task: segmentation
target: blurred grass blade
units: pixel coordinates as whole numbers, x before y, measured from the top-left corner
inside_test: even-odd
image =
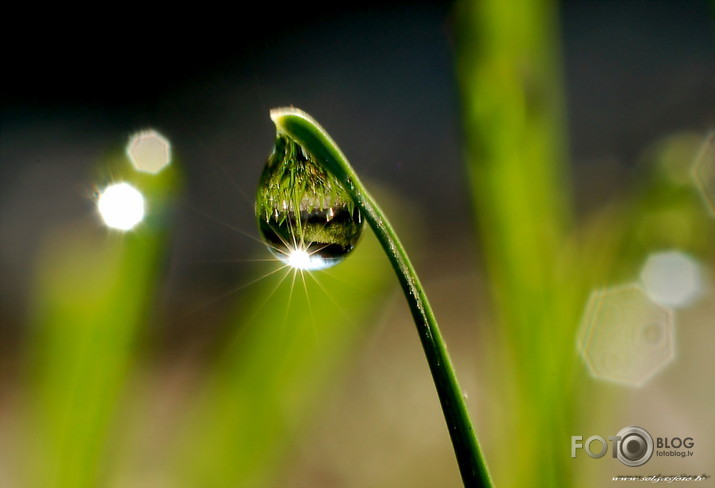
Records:
[[[563,106],[558,58],[556,6],[552,1],[524,1],[516,8],[512,2],[487,0],[457,4],[457,72],[461,90],[468,168],[475,214],[494,301],[499,343],[492,352],[498,362],[514,357],[513,363],[491,384],[514,403],[500,406],[499,439],[519,439],[517,449],[510,442],[486,448],[488,458],[492,460],[495,486],[524,486],[538,478],[543,486],[556,486],[564,480],[556,453],[569,404],[564,386],[571,373],[574,356],[573,345],[573,293],[563,281],[557,261],[570,223],[570,198],[566,191],[567,178],[563,126]]]
[[[145,323],[154,299],[166,241],[167,208],[176,185],[175,170],[167,169],[159,175],[140,175],[133,171],[125,157],[120,155],[101,165],[97,171],[111,174],[113,180],[131,181],[144,194],[149,212],[144,222],[126,234],[101,228],[99,217],[57,230],[44,242],[38,262],[28,346],[28,405],[26,411],[29,444],[26,459],[27,487],[90,488],[105,485],[103,475],[111,463],[111,438],[118,404],[136,353],[141,328]]]
[[[231,334],[209,375],[207,383],[190,414],[188,427],[180,439],[176,462],[179,467],[176,485],[190,487],[249,486],[253,488],[280,486],[278,475],[288,453],[311,418],[329,396],[328,385],[338,380],[340,371],[360,337],[370,333],[371,318],[385,293],[390,288],[391,272],[386,261],[382,261],[373,235],[364,235],[360,244],[349,258],[335,268],[322,272],[302,272],[286,268],[262,280],[241,297],[230,325]]]

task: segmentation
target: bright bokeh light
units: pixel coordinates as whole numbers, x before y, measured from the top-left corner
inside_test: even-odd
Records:
[[[137,170],[153,174],[157,173],[170,163],[171,157],[171,146],[168,140],[159,133],[154,130],[148,130],[133,135],[130,139],[127,145],[126,151],[129,158]]]
[[[674,358],[674,320],[672,310],[652,302],[642,288],[636,285],[625,285],[597,291],[591,295],[582,321],[578,343],[579,351],[592,376],[596,378],[631,386],[643,385]]]
[[[127,183],[119,183],[111,185],[101,192],[97,202],[98,211],[103,220],[108,227],[120,230],[130,230],[140,222],[144,216],[144,199],[141,193],[135,188]]]
[[[652,301],[661,305],[675,308],[689,305],[701,294],[703,287],[700,266],[693,258],[680,251],[668,251],[650,255],[642,269],[640,276],[645,292]]]

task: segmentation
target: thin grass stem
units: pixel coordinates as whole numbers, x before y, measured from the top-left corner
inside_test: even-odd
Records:
[[[271,117],[279,132],[292,139],[301,146],[340,181],[369,224],[388,257],[401,285],[413,317],[437,391],[449,432],[464,485],[468,487],[490,487],[491,483],[486,464],[477,440],[466,405],[447,351],[429,302],[415,271],[397,235],[377,203],[365,188],[342,152],[323,128],[307,113],[292,107],[271,110]]]

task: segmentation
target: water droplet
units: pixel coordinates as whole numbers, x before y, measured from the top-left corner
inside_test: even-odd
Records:
[[[270,251],[283,262],[297,268],[311,270],[327,268],[340,262],[354,249],[362,233],[363,222],[359,211],[338,180],[318,163],[300,146],[282,134],[278,134],[273,152],[267,162],[259,182],[255,209],[259,230]]]

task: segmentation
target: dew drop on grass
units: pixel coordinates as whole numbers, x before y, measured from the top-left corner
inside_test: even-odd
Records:
[[[336,178],[329,173],[296,143],[284,135],[278,134],[273,152],[269,158],[261,176],[257,193],[255,210],[260,234],[271,252],[282,261],[291,266],[302,269],[311,270],[328,268],[342,261],[356,246],[362,233],[363,223],[359,210]]]

